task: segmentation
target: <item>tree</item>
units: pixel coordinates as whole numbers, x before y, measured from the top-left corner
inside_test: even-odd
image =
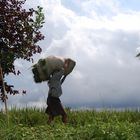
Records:
[[[3,78],[11,73],[15,75],[19,75],[20,71],[15,69],[14,61],[17,59],[24,59],[24,60],[32,62],[33,60],[33,55],[37,53],[41,53],[41,48],[38,44],[39,41],[44,39],[44,37],[40,30],[43,26],[44,20],[44,15],[42,12],[42,8],[38,6],[36,10],[32,8],[27,10],[21,7],[25,4],[26,0],[0,0],[0,68],[2,68],[1,74]],[[19,91],[14,89],[14,85],[10,85],[1,78],[0,79],[0,100],[5,101],[7,97],[4,93],[3,82],[7,93],[12,94],[19,94]],[[27,92],[23,90],[22,94]]]

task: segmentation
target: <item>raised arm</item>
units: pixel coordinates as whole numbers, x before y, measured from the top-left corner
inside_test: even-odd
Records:
[[[62,79],[61,80],[61,85],[63,83],[67,75],[64,75]]]

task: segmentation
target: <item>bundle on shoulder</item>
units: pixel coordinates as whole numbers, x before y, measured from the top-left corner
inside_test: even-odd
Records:
[[[49,80],[49,79],[53,72],[57,70],[64,69],[64,76],[65,76],[71,73],[74,68],[76,64],[76,62],[70,58],[66,58],[57,56],[49,56],[43,59],[39,59],[39,61],[35,64],[32,66],[32,69],[34,80],[36,83],[41,83],[41,82]]]

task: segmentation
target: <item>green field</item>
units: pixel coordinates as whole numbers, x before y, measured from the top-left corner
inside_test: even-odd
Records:
[[[7,120],[5,115],[1,111],[0,116],[0,140],[140,140],[140,112],[138,111],[123,111],[119,112],[115,111],[96,111],[94,110],[90,111],[86,110],[82,111],[72,111],[69,109],[66,110],[68,114],[69,122],[65,125],[61,122],[61,118],[57,117],[54,122],[50,125],[47,124],[47,122],[48,116],[44,113],[44,109],[40,110],[41,109],[31,108],[28,108],[24,109],[13,109],[9,111],[9,125],[7,125]]]

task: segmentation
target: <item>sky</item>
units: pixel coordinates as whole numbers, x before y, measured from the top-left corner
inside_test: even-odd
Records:
[[[43,7],[43,11],[45,15],[45,23],[42,29],[42,33],[45,35],[45,39],[39,43],[43,50],[42,53],[34,57],[35,63],[41,58],[44,58],[50,55],[54,55],[73,58],[76,62],[76,66],[74,70],[67,78],[62,86],[63,90],[63,95],[60,97],[63,105],[68,107],[77,108],[85,107],[102,108],[136,108],[140,107],[140,60],[136,57],[137,49],[140,45],[140,0],[65,0],[35,0],[37,1],[27,0],[25,5],[26,9],[31,7],[35,8],[39,5]],[[15,61],[16,68],[20,70],[22,74],[16,77],[10,74],[6,79],[10,84],[14,84],[16,89],[20,90],[25,89],[28,93],[24,95],[9,96],[8,103],[9,107],[15,106],[19,107],[23,106],[40,107],[46,107],[46,100],[48,93],[48,87],[46,82],[37,85],[33,80],[33,76],[31,70],[32,63],[19,60]],[[2,103],[0,103],[0,107],[4,107]]]

